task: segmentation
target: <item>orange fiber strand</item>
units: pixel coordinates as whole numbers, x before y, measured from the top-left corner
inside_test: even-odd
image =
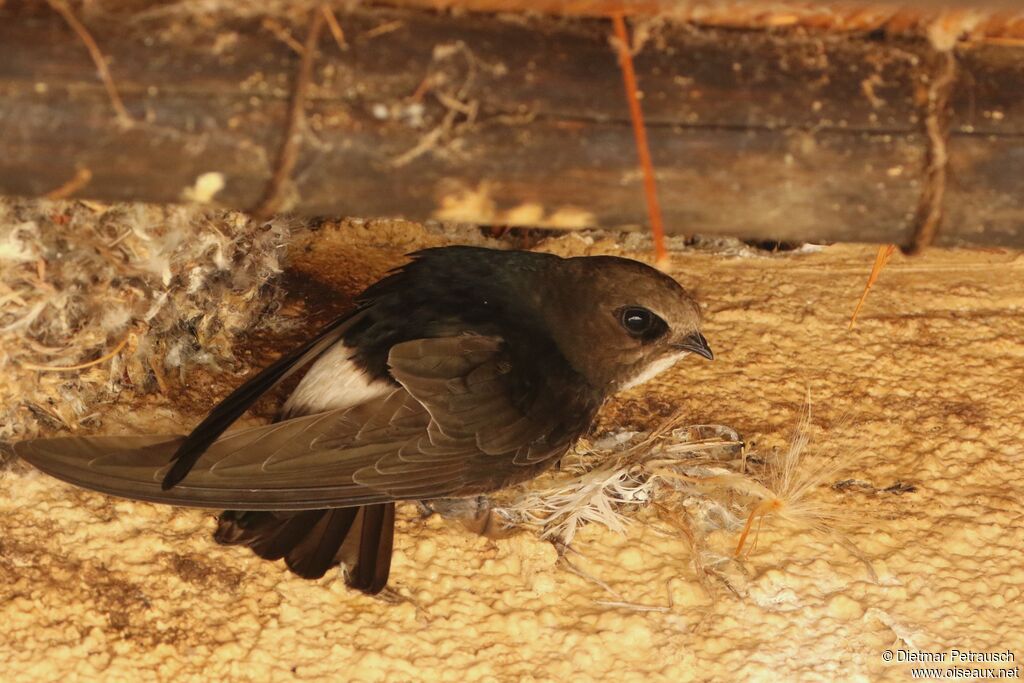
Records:
[[[112,350],[108,353],[94,360],[80,364],[71,366],[49,366],[37,365],[29,363],[21,363],[21,367],[26,369],[44,372],[54,371],[55,372],[62,372],[79,370],[88,368],[102,363],[113,358],[127,345],[130,337],[126,337]]]
[[[782,507],[782,502],[777,499],[770,499],[761,503],[755,507],[749,515],[743,529],[736,548],[734,552],[734,557],[738,558],[742,555],[743,548],[750,533],[755,519],[759,522],[766,516],[778,510]],[[754,545],[756,545],[756,533],[755,540]]]
[[[896,250],[898,246],[890,244],[891,245],[881,245],[878,250],[874,264],[862,294],[858,302],[850,320],[849,329],[853,328],[858,315],[862,308],[865,302],[869,292],[877,280],[882,270],[888,262]]]
[[[663,219],[657,193],[654,169],[650,153],[642,111],[637,95],[638,89],[637,81],[629,45],[629,38],[624,17],[621,12],[615,12],[612,17],[620,63],[641,169],[643,173],[645,194],[657,262],[662,265],[669,258],[665,244]]]

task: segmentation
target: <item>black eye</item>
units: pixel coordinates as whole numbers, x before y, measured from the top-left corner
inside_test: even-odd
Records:
[[[620,320],[623,327],[631,334],[635,336],[643,336],[653,328],[656,320],[660,320],[650,310],[640,307],[628,307],[621,310],[620,315]]]

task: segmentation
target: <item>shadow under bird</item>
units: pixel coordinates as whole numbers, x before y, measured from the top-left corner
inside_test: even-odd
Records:
[[[446,246],[411,254],[411,261],[366,289],[348,314],[329,324],[305,345],[271,365],[231,393],[187,436],[103,436],[38,439],[14,444],[15,453],[44,472],[76,485],[121,497],[176,505],[223,509],[215,537],[221,543],[247,545],[264,559],[284,559],[290,571],[314,579],[340,563],[348,585],[368,593],[378,593],[387,583],[391,561],[396,501],[468,498],[533,478],[554,464],[591,425],[600,406],[612,393],[644,382],[691,352],[710,359],[714,356],[700,331],[701,313],[693,298],[673,279],[640,262],[609,256],[562,258],[548,254]],[[309,366],[274,423],[224,433],[260,396],[297,371]]]

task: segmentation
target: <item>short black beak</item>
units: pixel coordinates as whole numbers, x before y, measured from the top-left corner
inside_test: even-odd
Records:
[[[695,353],[709,360],[714,360],[714,355],[705,337],[699,332],[694,332],[686,337],[682,342],[672,345],[679,349]]]

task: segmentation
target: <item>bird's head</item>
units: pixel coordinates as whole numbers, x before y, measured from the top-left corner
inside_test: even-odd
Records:
[[[609,256],[569,258],[560,263],[555,281],[559,286],[548,291],[544,305],[548,324],[563,355],[592,385],[612,392],[641,384],[673,365],[691,352],[712,360],[713,354],[701,330],[701,312],[696,300],[672,278],[653,268],[637,261]]]

